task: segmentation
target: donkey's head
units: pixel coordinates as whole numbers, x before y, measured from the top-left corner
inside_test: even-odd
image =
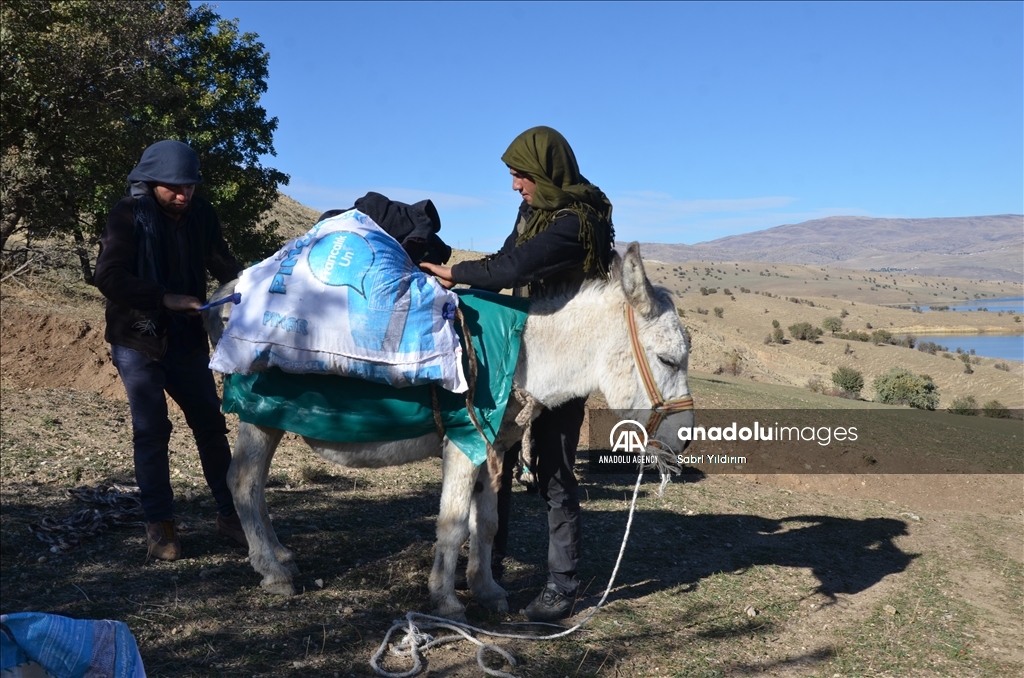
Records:
[[[212,345],[216,346],[222,336],[233,306],[231,302],[202,311],[203,323]],[[233,293],[238,280],[237,279],[220,286],[210,297],[210,301],[217,301],[229,296]]]
[[[667,290],[653,286],[645,272],[638,243],[632,242],[623,257],[613,253],[609,276],[613,286],[620,286],[625,299],[621,324],[629,336],[628,366],[621,363],[617,388],[602,388],[610,409],[630,410],[649,415],[640,422],[647,422],[649,436],[666,442],[677,452],[685,446],[676,435],[680,427],[692,427],[694,422],[693,406],[687,379],[689,344],[687,335]]]

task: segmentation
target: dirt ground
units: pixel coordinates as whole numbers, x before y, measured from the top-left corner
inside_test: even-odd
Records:
[[[440,483],[438,462],[380,471],[351,471],[320,462],[289,436],[276,457],[267,493],[279,534],[299,555],[301,595],[287,600],[264,594],[242,551],[213,534],[213,509],[187,429],[176,411],[171,471],[187,556],[177,563],[145,562],[141,527],[108,530],[68,551],[53,552],[27,530],[46,516],[62,518],[84,507],[64,494],[69,487],[132,482],[130,416],[105,343],[100,303],[86,291],[62,294],[5,286],[0,317],[0,368],[2,448],[0,475],[3,611],[42,610],[75,617],[123,619],[133,628],[150,676],[328,676],[373,675],[367,662],[392,621],[411,609],[429,613],[426,590]],[[828,475],[697,476],[670,484],[662,499],[645,483],[624,562],[607,607],[579,634],[551,643],[501,642],[521,663],[511,672],[524,676],[807,676],[1002,676],[1024,672],[1024,482],[1020,476]],[[792,378],[767,383],[769,374],[815,363],[815,355],[796,355],[793,363],[757,357],[756,377],[711,377],[708,335],[745,334],[721,321],[755,315],[742,295],[724,317],[695,332],[694,397],[716,407],[762,406],[771,399],[816,402],[824,397],[790,386]],[[583,611],[594,604],[607,581],[623,534],[634,477],[589,476],[580,465],[585,519]],[[526,605],[545,580],[542,502],[517,487],[513,501],[513,545],[505,582],[514,612]],[[472,647],[452,644],[428,653],[427,676],[480,676]],[[470,621],[502,632],[521,615],[491,615],[471,604]],[[976,391],[1009,398],[997,381]],[[391,658],[387,668],[402,671],[410,664]],[[781,301],[765,319],[794,305]]]

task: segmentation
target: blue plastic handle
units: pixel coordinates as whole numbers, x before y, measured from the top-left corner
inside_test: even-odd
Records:
[[[239,304],[241,301],[241,293],[237,292],[229,296],[216,301],[209,302],[199,307],[198,310],[201,311],[205,310],[228,303]]]

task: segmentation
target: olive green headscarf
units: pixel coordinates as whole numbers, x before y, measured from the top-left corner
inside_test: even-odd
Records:
[[[558,212],[567,210],[577,215],[580,223],[580,238],[588,253],[583,265],[586,273],[598,272],[606,275],[606,262],[614,241],[614,233],[611,220],[612,206],[605,194],[581,175],[574,153],[565,138],[551,127],[539,126],[527,130],[515,138],[501,158],[508,167],[528,175],[536,184],[532,205],[532,214],[517,240],[517,245],[524,243],[549,227]]]

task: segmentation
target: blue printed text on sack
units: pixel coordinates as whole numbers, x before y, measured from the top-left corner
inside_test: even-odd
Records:
[[[285,316],[271,311],[265,311],[263,317],[263,326],[269,325],[272,329],[280,328],[287,332],[295,332],[303,335],[307,335],[308,321],[305,319]]]
[[[290,276],[299,260],[299,256],[304,248],[314,240],[323,222],[319,222],[307,234],[295,240],[291,247],[284,251],[285,256],[278,271],[273,278],[268,292],[278,294],[286,294],[285,276]]]

